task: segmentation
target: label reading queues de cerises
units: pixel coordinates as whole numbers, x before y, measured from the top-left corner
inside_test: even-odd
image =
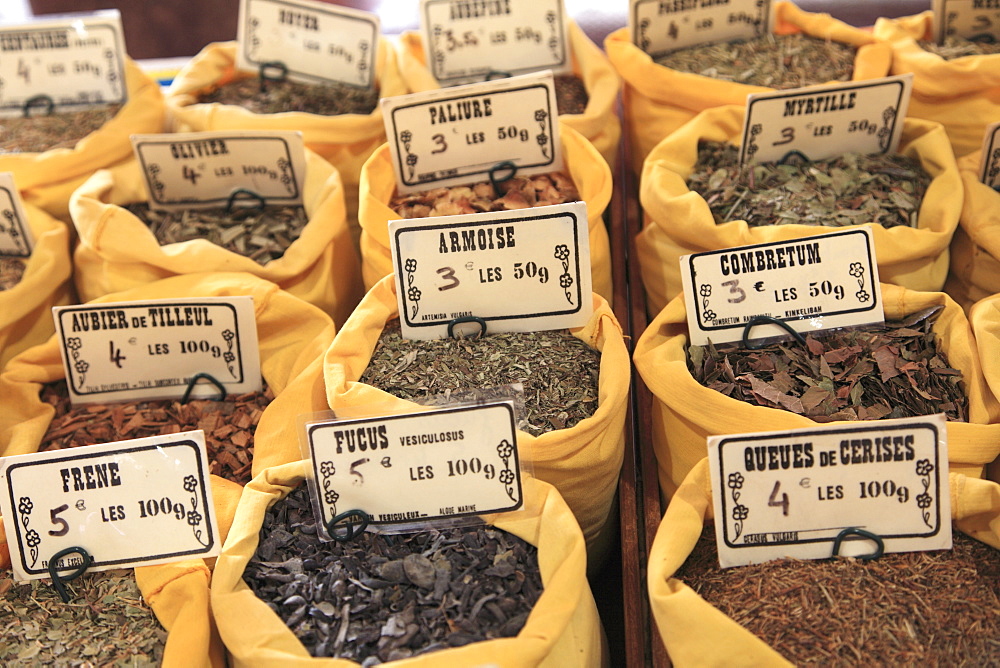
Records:
[[[389,221],[389,231],[403,337],[417,339],[445,338],[450,320],[471,316],[484,319],[490,333],[541,330],[584,326],[593,311],[587,210],[584,201],[520,210]]]
[[[814,332],[819,330],[884,322],[884,318],[874,246],[870,226],[866,225],[842,231],[785,241],[738,247],[683,256],[679,260],[688,318],[689,337],[692,345],[716,344],[741,340],[748,323],[758,316],[767,316],[784,322],[798,332]],[[787,334],[778,324],[754,324],[748,339],[758,339]]]
[[[488,180],[492,170],[497,180],[509,177],[514,170],[500,163],[512,163],[518,175],[560,171],[563,165],[557,120],[553,74],[547,72],[381,99],[381,102],[397,188],[400,193],[411,193],[438,187],[469,184]]]
[[[945,416],[934,416],[864,422],[845,427],[842,423],[798,430],[708,437],[708,448],[720,565],[727,567],[784,558],[815,559],[829,558],[838,535],[847,528],[861,529],[882,538],[886,552],[949,549],[952,544]],[[875,552],[871,539],[846,538],[838,553],[847,557]]]
[[[740,164],[781,161],[791,154],[813,161],[831,158],[850,152],[870,154],[895,152],[898,147],[912,89],[913,75],[909,73],[884,78],[748,95],[740,155]]]
[[[763,36],[770,32],[772,4],[770,0],[630,0],[629,27],[632,42],[645,52],[655,58],[671,51],[701,44],[726,42]]]
[[[312,0],[240,0],[237,45],[237,68],[259,73],[263,66],[265,75],[274,76],[282,72],[268,72],[271,67],[286,68],[287,79],[309,83],[341,83],[370,90],[375,84],[375,66],[380,28],[379,18],[375,14]]]
[[[1000,122],[996,122],[986,128],[981,155],[981,167],[980,178],[981,182],[1000,192]]]
[[[547,69],[557,73],[569,73],[571,69],[570,47],[567,37],[567,14],[562,0],[421,0],[421,30],[428,66],[435,79],[444,86],[483,80],[494,73],[503,76],[520,75]]]
[[[131,137],[135,154],[142,170],[151,208],[163,210],[176,210],[244,205],[248,201],[254,204],[299,205],[302,201],[302,190],[305,177],[305,156],[301,132],[294,131],[255,131],[245,130],[163,134],[135,135]]]
[[[50,558],[66,548],[81,547],[95,559],[90,570],[129,567],[217,555],[221,548],[212,498],[204,435],[201,430],[54,451],[4,457],[0,469],[4,481],[0,501],[15,577],[20,580],[47,577]],[[81,555],[73,553],[59,560],[58,570],[75,569],[83,563]]]
[[[934,15],[935,39],[939,44],[949,37],[956,37],[971,40],[991,42],[1000,41],[1000,0],[932,0],[932,10]]]
[[[124,103],[128,97],[125,79],[125,48],[120,14],[117,10],[72,14],[0,26],[0,103],[0,117],[21,117],[28,106],[31,115],[45,115],[51,106],[55,111],[70,111],[97,105]]]
[[[72,403],[112,402],[139,399],[161,399],[182,397],[197,374],[207,374],[225,388],[226,394],[253,392],[261,388],[260,362],[253,300],[248,296],[115,302],[78,306],[53,307],[53,313]],[[219,396],[220,390],[201,375],[190,393],[195,397]]]
[[[421,523],[438,519],[512,511],[523,505],[513,402],[506,401],[444,408],[402,415],[305,423],[305,429],[324,528],[336,515],[356,508],[368,513],[373,525]]]
[[[14,182],[14,175],[10,172],[0,172],[0,255],[11,257],[27,258],[31,256],[34,245],[34,241],[20,194]]]

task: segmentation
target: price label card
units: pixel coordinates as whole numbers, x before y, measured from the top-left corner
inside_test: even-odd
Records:
[[[547,69],[557,73],[570,73],[572,68],[567,32],[567,17],[562,0],[421,0],[421,24],[428,64],[434,77],[445,86],[482,80],[498,72],[503,76],[520,75]]]
[[[1000,191],[1000,121],[987,127],[981,154],[981,166],[980,181],[986,185]]]
[[[382,99],[381,103],[398,191],[404,193],[487,180],[492,170],[498,177],[510,175],[511,170],[500,163],[511,163],[520,175],[561,170],[563,165],[558,130],[556,101],[552,73],[548,72]]]
[[[881,537],[887,553],[951,548],[952,542],[945,418],[941,415],[913,418],[859,422],[854,426],[833,425],[799,430],[708,437],[708,449],[720,563],[724,567],[758,563],[780,558],[821,559],[833,556],[833,544],[844,529],[858,528]],[[873,541],[852,536],[841,543],[839,555],[856,556],[874,552]]]
[[[0,502],[15,576],[19,581],[47,577],[50,558],[66,548],[81,547],[95,559],[89,570],[104,570],[161,563],[199,557],[217,556],[221,547],[212,498],[204,434],[200,430],[55,451],[4,457],[0,469],[4,487]],[[56,571],[74,570],[83,563],[80,554],[60,558]]]
[[[633,43],[654,58],[675,50],[713,42],[720,43],[763,36],[770,32],[772,6],[770,0],[630,0],[629,27]]]
[[[748,95],[740,157],[741,165],[750,162],[777,162],[789,155],[797,153],[812,161],[827,159],[851,152],[870,154],[895,152],[898,147],[912,88],[913,75],[909,73],[885,78]]]
[[[33,247],[33,239],[20,194],[14,182],[13,174],[9,172],[0,172],[0,227],[0,255],[25,258],[30,257]]]
[[[692,345],[717,344],[741,340],[749,322],[760,316],[774,318],[803,333],[825,329],[884,322],[884,317],[873,241],[869,225],[848,230],[794,240],[738,247],[683,256],[680,260],[683,287],[688,315],[689,338]],[[758,339],[785,335],[784,328],[773,324],[754,325],[749,339]]]
[[[335,82],[368,89],[375,87],[375,63],[381,27],[377,15],[313,0],[241,0],[239,9],[237,68],[256,71],[279,63],[286,68],[288,79],[309,83]]]
[[[305,170],[305,155],[301,132],[288,131],[214,131],[206,132],[141,135],[132,135],[133,149],[142,169],[151,208],[165,210],[177,210],[226,206],[237,198],[246,198],[276,205],[301,205]]]
[[[21,117],[29,106],[32,114],[43,114],[50,103],[55,111],[67,111],[101,104],[124,103],[127,97],[124,66],[125,50],[120,14],[116,9],[91,13],[71,14],[0,26],[0,117]]]
[[[521,210],[390,221],[389,230],[403,337],[418,339],[445,338],[448,334],[448,323],[457,318],[472,316],[484,319],[490,333],[541,330],[584,326],[593,311],[589,242],[586,203],[576,202]]]
[[[1000,41],[1000,3],[995,0],[933,0],[932,5],[937,43],[942,43],[946,37],[957,37],[972,40],[989,42]]]
[[[207,374],[223,386],[227,394],[241,394],[261,389],[260,360],[252,297],[236,296],[120,302],[78,306],[54,307],[53,313],[72,403],[117,402],[138,399],[161,399],[182,397],[197,374]],[[219,388],[206,379],[193,385],[191,395],[198,398],[219,396]]]
[[[348,510],[361,509],[371,517],[371,525],[401,524],[511,511],[522,507],[522,495],[513,403],[508,401],[439,409],[410,414],[336,421],[311,422],[304,425],[322,517],[321,524],[324,529],[333,518]]]

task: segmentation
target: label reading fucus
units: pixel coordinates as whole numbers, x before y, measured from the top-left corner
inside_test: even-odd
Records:
[[[301,132],[290,131],[215,131],[209,132],[139,135],[132,135],[133,149],[143,172],[151,209],[176,210],[243,205],[247,202],[280,205],[301,205],[305,170],[305,156]]]
[[[692,345],[717,344],[741,340],[749,323],[759,317],[769,317],[783,322],[801,333],[883,322],[884,317],[871,229],[866,225],[849,230],[785,241],[738,247],[683,256],[680,260],[683,287],[688,315],[689,338]],[[756,323],[747,337],[752,340],[787,335],[781,325]]]
[[[402,193],[411,193],[437,187],[467,184],[488,179],[492,171],[498,179],[509,177],[513,171],[520,175],[562,170],[561,143],[559,139],[554,81],[551,72],[541,73],[381,99],[381,103],[398,191]]]
[[[103,303],[98,305],[54,307],[53,313],[72,403],[114,402],[138,399],[161,399],[182,397],[194,379],[191,397],[202,398],[221,394],[211,378],[222,384],[226,394],[241,394],[261,389],[260,361],[253,302],[250,296],[233,296]]]
[[[1000,0],[932,0],[936,41],[941,44],[946,37],[955,37],[978,41],[991,42],[1000,41]]]
[[[981,182],[1000,192],[1000,122],[987,126],[981,153],[981,169],[980,178]]]
[[[0,255],[23,258],[30,257],[33,247],[33,239],[20,194],[15,184],[13,174],[9,172],[0,172]]]
[[[62,450],[4,457],[0,470],[4,482],[0,500],[15,578],[24,580],[47,577],[50,557],[70,547],[82,548],[95,559],[88,570],[102,570],[216,556],[221,547],[212,498],[204,435],[200,430]],[[83,561],[79,552],[60,558],[56,571],[75,570]]]
[[[668,52],[705,43],[724,42],[760,37],[770,32],[771,0],[631,0],[629,16],[629,26],[632,42],[641,49],[655,58]]]
[[[895,152],[898,147],[912,88],[913,75],[908,73],[879,79],[748,95],[739,164],[780,161],[791,154],[813,161],[831,158],[850,152],[870,154]]]
[[[256,72],[273,67],[285,67],[290,80],[312,83],[336,82],[369,89],[375,86],[375,65],[380,28],[378,15],[313,0],[240,0],[237,44],[237,68]]]
[[[458,318],[474,316],[485,320],[489,333],[534,331],[584,326],[593,311],[587,209],[583,201],[530,209],[394,221],[390,221],[389,230],[403,337],[417,340],[448,337],[448,323]]]
[[[448,85],[481,81],[489,77],[520,75],[547,69],[557,73],[569,73],[572,65],[567,34],[567,17],[562,0],[421,0],[421,25],[428,66],[438,82]]]
[[[311,422],[304,425],[324,529],[335,516],[350,510],[362,510],[370,516],[372,525],[405,524],[510,511],[522,507],[522,495],[513,403],[508,401],[439,409],[409,414],[336,421]]]
[[[124,103],[127,97],[125,78],[125,50],[120,14],[116,9],[97,12],[62,15],[57,17],[35,19],[28,23],[0,25],[0,116],[17,117],[24,115],[27,107],[31,115],[45,115],[50,104],[54,112],[72,111],[96,105]]]
[[[833,544],[844,529],[860,529],[882,538],[886,552],[951,549],[951,517],[945,419],[943,414],[913,418],[862,422],[854,426],[832,425],[798,430],[708,437],[708,448],[718,550],[722,567],[759,563],[779,558],[820,559],[833,557]],[[838,553],[844,556],[859,556],[876,551],[872,540],[845,536]]]

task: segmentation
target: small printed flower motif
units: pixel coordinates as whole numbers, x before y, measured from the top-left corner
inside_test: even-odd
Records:
[[[548,45],[550,49],[554,49],[557,48],[558,44],[558,40],[553,37],[548,40]]]
[[[75,370],[79,373],[83,374],[89,369],[89,365],[86,361],[82,360],[78,360],[74,365]]]
[[[741,473],[735,472],[737,473],[731,473],[728,477],[728,486],[732,489],[741,489],[744,482],[744,478]]]
[[[227,329],[222,332],[222,334],[223,338],[228,342],[229,342],[234,339],[235,335],[231,330]]]
[[[849,274],[853,277],[858,278],[865,274],[865,270],[860,262],[854,262],[850,264]]]
[[[400,140],[405,143],[409,143],[412,139],[412,133],[409,131],[403,131],[400,135]]]
[[[712,293],[712,286],[709,284],[702,284],[699,289],[699,294],[703,297],[710,297]]]
[[[323,461],[320,465],[320,469],[321,473],[324,478],[333,476],[336,470],[334,465],[332,461]]]
[[[26,533],[26,542],[28,546],[33,548],[38,546],[40,544],[41,540],[40,536],[36,530],[32,529]]]
[[[339,499],[339,494],[333,490],[326,490],[324,494],[324,499],[327,505],[334,505]]]
[[[746,519],[749,514],[749,510],[747,506],[741,504],[737,504],[732,510],[733,519],[737,521],[741,521]]]
[[[198,526],[201,522],[203,518],[199,512],[195,510],[192,510],[187,512],[187,523],[191,526]]]
[[[406,260],[404,264],[404,268],[406,272],[411,273],[415,271],[417,267],[417,263],[415,259],[410,258]]]
[[[418,160],[418,156],[414,154],[409,154],[406,158],[406,164],[411,167],[415,165]]]
[[[927,459],[922,459],[917,462],[916,467],[916,471],[917,475],[922,476],[928,476],[934,469],[933,464]]]
[[[421,298],[421,291],[415,285],[409,288],[407,293],[408,297],[411,301],[418,302]]]
[[[228,351],[224,353],[223,357],[225,362],[230,363],[234,361],[235,359],[235,354],[229,351]]]
[[[550,23],[554,23],[556,19],[556,15],[554,11],[549,11],[546,15],[546,20]]]
[[[861,302],[865,302],[869,301],[870,297],[869,292],[868,294],[866,290],[862,289],[856,293],[856,298]]]
[[[704,319],[708,321],[712,321],[716,319],[717,315],[710,309],[705,311],[703,315]]]
[[[513,482],[515,477],[513,471],[506,469],[501,471],[499,477],[500,482],[505,485],[509,485]]]
[[[536,136],[537,143],[541,146],[545,146],[548,142],[548,136],[545,134],[540,134]]]
[[[183,482],[183,486],[184,490],[190,493],[195,491],[197,487],[197,480],[194,475],[189,475],[184,477]]]
[[[932,497],[926,493],[922,493],[916,496],[916,500],[919,508],[924,509],[931,507],[932,502]]]
[[[33,507],[33,503],[29,497],[21,497],[19,500],[18,510],[20,514],[24,515],[31,514]]]
[[[534,117],[537,122],[544,122],[548,115],[546,111],[542,109],[539,109],[535,111]]]
[[[554,252],[554,257],[560,261],[564,261],[568,259],[570,255],[570,251],[567,245],[563,244],[560,244],[555,247]]]
[[[505,439],[498,445],[497,450],[498,454],[501,459],[505,460],[510,457],[513,453],[513,446]]]
[[[79,350],[82,346],[82,342],[80,338],[76,337],[70,337],[66,342],[67,347],[72,350]]]
[[[560,276],[560,288],[566,289],[573,285],[573,279],[571,275],[567,273],[565,273]]]

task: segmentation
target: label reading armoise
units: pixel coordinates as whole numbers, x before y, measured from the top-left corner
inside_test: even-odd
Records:
[[[389,223],[390,246],[395,270],[402,336],[418,339],[445,338],[449,321],[471,315],[485,320],[489,332],[535,331],[584,326],[592,313],[590,254],[586,203],[574,203],[510,211],[393,221]]]
[[[562,157],[558,131],[554,84],[551,71],[493,81],[381,99],[381,103],[398,191],[408,193],[444,186],[461,185],[488,180],[491,171],[498,180],[509,177],[515,169],[519,175],[562,170]]]
[[[301,205],[303,184],[305,179],[305,157],[301,132],[288,131],[215,131],[207,132],[142,135],[132,135],[133,148],[143,172],[151,208],[165,210],[244,205],[248,201],[255,203]]]
[[[20,194],[15,184],[13,174],[9,172],[0,172],[0,255],[24,258],[30,256],[33,248],[33,239],[26,214]]]
[[[222,384],[226,393],[240,394],[259,390],[261,386],[260,361],[253,302],[250,296],[232,296],[122,302],[53,308],[57,335],[65,367],[67,383],[72,403],[114,402],[136,399],[153,399],[182,397],[194,378],[191,396],[202,398],[221,394],[211,379]]]
[[[567,73],[572,69],[567,34],[567,17],[563,0],[421,0],[421,24],[428,66],[436,79],[446,85],[479,81],[499,72],[502,76],[519,75],[546,69],[559,73]]]
[[[336,82],[363,88],[372,88],[375,84],[375,62],[380,31],[378,15],[312,0],[241,0],[239,9],[237,67],[258,72],[262,68],[285,67],[289,79],[312,83]]]
[[[937,42],[942,43],[947,37],[955,37],[992,43],[1000,40],[1000,0],[933,0],[932,5],[934,16],[935,33]]]
[[[656,57],[675,50],[712,42],[726,42],[763,36],[770,32],[771,0],[631,0],[629,16],[629,26],[632,42],[651,56]]]
[[[1000,121],[987,127],[981,154],[981,166],[980,181],[986,185],[1000,191]]]
[[[44,115],[51,103],[54,111],[67,111],[102,104],[125,103],[127,96],[124,67],[125,51],[120,14],[116,9],[92,13],[70,14],[18,24],[0,25],[0,115],[8,117],[22,117],[27,106],[31,115]]]
[[[305,427],[324,528],[336,515],[358,508],[368,514],[373,525],[425,522],[437,519],[504,512],[521,508],[522,496],[513,402],[496,402],[473,406],[462,406],[394,416],[306,423]]]
[[[696,346],[741,340],[748,323],[759,316],[775,318],[802,333],[826,329],[884,322],[879,287],[879,279],[870,227],[862,226],[850,230],[786,241],[731,248],[680,257],[681,273],[687,309],[690,343]],[[784,329],[774,324],[756,324],[747,338],[755,339],[786,335]]]
[[[720,562],[723,567],[757,563],[779,558],[820,559],[832,557],[834,542],[844,529],[861,529],[882,538],[886,553],[951,548],[951,520],[945,418],[941,415],[912,418],[863,422],[853,426],[833,425],[799,430],[709,437],[708,448]],[[873,541],[855,536],[845,537],[838,554],[854,556],[875,552]]]
[[[898,147],[912,88],[913,75],[909,73],[885,78],[748,95],[739,163],[779,161],[789,155],[800,155],[811,161],[827,159],[851,152],[870,154],[895,152]]]
[[[90,570],[140,566],[190,558],[216,556],[221,548],[212,499],[204,435],[200,430],[63,450],[4,457],[0,470],[4,482],[0,500],[15,575],[19,580],[47,577],[50,558],[66,548],[81,547],[95,559]],[[58,570],[74,570],[83,562],[80,554],[74,553],[59,560]]]

